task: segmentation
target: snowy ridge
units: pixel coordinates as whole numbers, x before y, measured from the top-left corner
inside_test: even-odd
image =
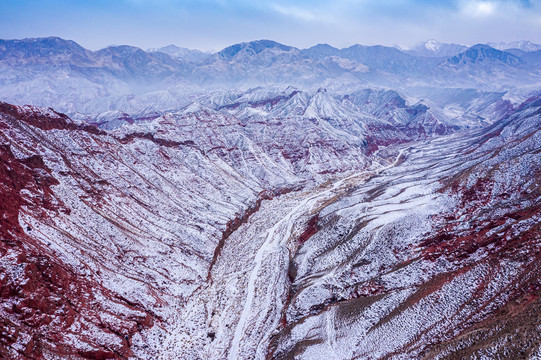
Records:
[[[181,110],[105,132],[52,111],[2,103],[0,127],[3,195],[13,199],[3,209],[2,250],[3,289],[21,289],[16,297],[9,291],[2,292],[3,301],[14,305],[0,309],[1,319],[9,319],[9,346],[0,346],[1,355],[10,359],[24,353],[37,358],[68,354],[85,357],[254,359],[294,357],[307,359],[367,357],[418,357],[424,354],[460,354],[473,357],[497,352],[534,354],[536,348],[516,331],[518,321],[525,330],[539,326],[533,314],[539,306],[539,228],[539,150],[540,99],[535,96],[487,128],[400,145],[377,146],[371,154],[366,144],[373,129],[366,127],[367,137],[357,137],[343,118],[333,124],[319,115],[345,114],[342,101],[321,90],[305,103],[319,118],[295,117],[261,121],[258,116],[242,119],[202,104],[193,104]],[[407,105],[395,92],[365,93],[346,99],[348,106],[370,100],[372,112],[393,100],[398,109]],[[269,111],[301,94],[289,89],[281,100],[270,102]],[[515,339],[505,351],[489,336]],[[28,344],[28,337],[40,333],[39,348]],[[468,341],[479,341],[483,347],[468,348]],[[250,100],[259,107],[263,98],[259,94]],[[482,324],[498,324],[490,334]],[[39,267],[45,269],[43,277],[32,276]],[[507,311],[518,305],[520,312]],[[234,105],[237,97],[226,97]]]

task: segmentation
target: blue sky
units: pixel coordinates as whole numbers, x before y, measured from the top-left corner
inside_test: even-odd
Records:
[[[58,36],[76,41],[83,46],[94,50],[114,44],[127,44],[144,48],[165,46],[169,44],[205,50],[218,50],[231,44],[258,39],[270,39],[302,48],[321,43],[328,43],[337,47],[345,47],[356,43],[410,46],[419,41],[435,38],[441,41],[468,44],[495,41],[530,40],[541,44],[541,0],[336,0],[332,1],[312,0],[278,0],[272,1],[252,0],[23,0],[0,0],[0,12],[2,19],[0,26],[0,38],[9,39],[29,37]]]

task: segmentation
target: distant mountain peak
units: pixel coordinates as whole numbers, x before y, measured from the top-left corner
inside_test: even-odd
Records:
[[[327,50],[338,50],[338,49],[330,45],[325,43],[321,43],[311,47],[309,49]]]
[[[424,44],[424,47],[427,49],[435,52],[438,51],[442,43],[434,39],[429,39],[431,40],[427,40]]]
[[[501,50],[518,49],[527,52],[531,52],[541,50],[541,45],[525,40],[520,40],[520,41],[488,43],[488,45],[496,49]]]
[[[481,43],[479,43],[470,47],[469,49],[495,49],[489,45]]]
[[[258,40],[236,44],[228,47],[220,51],[218,55],[226,59],[230,59],[241,53],[245,53],[249,55],[253,55],[258,54],[262,52],[267,49],[274,48],[284,51],[289,51],[295,48],[270,40],[262,39],[263,40]]]
[[[467,49],[467,46],[459,44],[451,43],[444,43],[434,39],[429,39],[429,40],[422,42],[417,43],[414,47],[407,51],[406,52],[412,55],[418,56],[433,57],[448,57],[456,55],[461,52]]]
[[[160,48],[160,50],[175,50],[184,49],[186,48],[182,48],[177,46],[173,44],[170,44],[164,47]]]
[[[302,53],[313,59],[322,59],[331,56],[335,56],[339,54],[340,50],[328,44],[319,44],[303,50],[302,49]]]
[[[190,62],[197,62],[204,59],[210,55],[210,53],[204,52],[199,50],[191,49],[186,48],[177,46],[173,44],[171,44],[164,47],[158,48],[151,48],[147,50],[147,52],[156,53],[156,52],[160,53],[164,53],[172,57],[181,59]]]
[[[476,44],[465,51],[453,57],[448,59],[448,63],[456,65],[460,64],[489,63],[503,63],[509,65],[515,65],[522,62],[522,59],[510,53],[495,49],[485,44]]]
[[[29,43],[56,43],[61,44],[66,43],[75,44],[75,42],[71,40],[62,39],[62,38],[55,36],[50,36],[48,37],[27,38],[25,38],[21,40],[15,40],[13,41],[17,41]]]
[[[74,41],[70,40],[66,40],[59,37],[53,36],[48,37],[30,38],[26,38],[19,40],[0,40],[0,42],[4,43],[8,43],[15,44],[19,46],[24,46],[22,45],[37,47],[45,47],[53,49],[63,48],[80,49],[85,50],[81,46]]]
[[[20,40],[0,40],[0,53],[4,53],[0,58],[3,59],[10,58],[14,61],[20,61],[26,63],[43,63],[49,61],[58,64],[68,62],[72,60],[86,62],[90,52],[72,40],[65,40],[61,38],[52,36],[41,38],[27,38]]]

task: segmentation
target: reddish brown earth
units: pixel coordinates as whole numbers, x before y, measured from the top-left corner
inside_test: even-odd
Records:
[[[166,171],[158,166],[170,165],[181,148],[195,160],[207,161],[210,150],[205,152],[192,140],[169,139],[149,133],[137,132],[117,137],[88,125],[78,125],[62,114],[0,103],[0,252],[0,358],[16,359],[68,358],[73,359],[125,359],[136,355],[134,341],[146,342],[151,329],[158,331],[168,320],[156,313],[156,309],[187,301],[182,294],[168,292],[173,285],[213,281],[211,273],[224,245],[237,230],[250,224],[250,217],[260,210],[262,203],[293,190],[285,186],[274,191],[263,191],[251,184],[255,196],[243,198],[245,207],[227,209],[235,215],[215,220],[215,245],[205,254],[201,243],[190,243],[183,237],[159,238],[155,244],[161,257],[176,248],[207,263],[202,275],[193,271],[195,279],[178,279],[168,269],[175,253],[157,270],[153,268],[156,255],[143,253],[153,246],[137,242],[151,237],[139,219],[157,214],[156,219],[193,227],[201,233],[206,223],[196,224],[198,211],[206,211],[195,191],[204,185],[204,172],[185,180],[176,173],[159,183]],[[412,291],[369,327],[366,337],[388,326],[409,310],[428,308],[427,299],[457,295],[447,288],[480,267],[486,274],[474,285],[466,286],[473,294],[444,320],[425,328],[408,329],[415,335],[412,339],[376,358],[387,359],[399,358],[448,359],[487,357],[510,359],[535,358],[540,345],[541,261],[541,197],[539,164],[524,166],[529,174],[506,184],[508,172],[524,170],[520,164],[541,153],[538,144],[532,140],[539,129],[531,129],[500,146],[482,150],[506,131],[502,124],[488,130],[458,156],[472,156],[470,167],[439,177],[439,193],[455,200],[454,205],[428,219],[432,229],[401,249],[400,240],[410,232],[393,228],[382,231],[373,252],[360,257],[361,245],[344,254],[336,269],[336,287],[329,294],[303,308],[303,302],[295,303],[296,297],[312,284],[308,268],[307,282],[298,281],[293,259],[298,254],[290,253],[288,277],[291,287],[281,313],[278,331],[268,345],[267,358],[291,358],[326,340],[315,338],[294,338],[289,348],[281,348],[296,328],[314,317],[334,311],[344,327],[356,322],[360,313],[388,296],[408,290]],[[66,177],[79,186],[76,198],[98,212],[113,209],[99,220],[130,235],[126,243],[112,241],[111,252],[98,252],[100,268],[88,266],[87,273],[64,261],[61,253],[38,238],[37,231],[22,220],[27,216],[51,228],[58,226],[58,218],[68,218],[76,211],[55,191]],[[374,218],[362,218],[364,212],[381,205],[383,216],[394,210],[385,209],[386,192],[392,185],[390,180],[376,176],[364,193],[355,195],[355,188],[325,205],[344,200],[344,214],[350,208],[347,196],[356,196],[367,204],[366,209],[349,215],[353,221],[341,228],[335,227],[339,215],[310,216],[292,241],[294,250],[308,246],[323,246],[312,265],[316,266],[325,261],[318,259],[352,242]],[[152,305],[144,304],[114,288],[106,287],[100,274],[110,268],[140,280]],[[125,188],[100,177],[99,170],[111,164],[100,160],[111,154],[114,163],[125,160],[126,166],[117,178],[125,177]],[[413,265],[423,264],[410,272],[422,275],[403,288],[385,277]],[[41,141],[59,152],[56,172],[47,166],[46,150],[22,156]],[[145,191],[156,189],[168,195],[188,181],[192,182],[182,197],[144,197]],[[238,148],[222,146],[223,158],[234,152],[235,163],[259,160],[252,153],[247,156]],[[151,151],[156,155],[156,173],[143,173],[140,158]],[[402,138],[380,141],[368,138],[368,152],[406,141]],[[498,275],[506,271],[512,262],[519,270],[503,282],[503,289],[491,290],[501,284]],[[81,250],[97,246],[85,238],[73,240],[68,232],[62,242],[74,241]],[[70,152],[68,139],[85,145],[82,160]],[[288,158],[300,163],[307,154],[289,149],[279,149]],[[114,157],[127,146],[134,147],[137,155],[130,158]],[[191,222],[176,217],[184,210],[191,211]],[[357,281],[355,276],[363,276],[375,267],[376,275]],[[412,135],[424,136],[423,127],[410,129]],[[177,206],[173,216],[159,212]],[[119,199],[126,202],[118,207],[106,208]],[[530,100],[520,111],[536,105],[536,100]],[[19,139],[31,140],[23,148],[17,143]],[[337,169],[324,169],[319,174],[336,173]],[[122,205],[129,210],[113,217]],[[218,179],[223,183],[239,179],[225,177]],[[406,174],[394,174],[396,184]],[[527,119],[510,119],[520,126]],[[397,158],[395,164],[403,164],[405,155]],[[445,133],[450,129],[436,128],[435,133]],[[121,194],[116,198],[107,197],[115,191]],[[374,228],[378,235],[386,224]],[[214,339],[220,333],[210,332],[208,337]],[[314,274],[314,278],[325,273],[325,269]],[[131,189],[134,178],[139,187]],[[332,150],[332,143],[321,143]],[[527,116],[539,116],[539,110]]]
[[[15,157],[9,145],[0,145],[0,277],[0,359],[37,359],[54,356],[90,359],[124,359],[131,355],[130,345],[131,337],[139,331],[153,325],[153,318],[133,304],[118,298],[112,293],[91,279],[78,276],[75,271],[39,242],[32,238],[32,227],[22,228],[18,218],[23,206],[44,220],[61,212],[69,215],[70,209],[56,199],[50,187],[58,183],[44,163],[42,158],[36,155],[21,159]],[[71,127],[64,116],[49,119],[38,114],[21,116],[22,120],[33,125],[36,121],[46,129]],[[125,308],[125,316],[119,316],[101,306],[96,294],[109,298],[119,306]],[[2,109],[11,115],[21,115],[12,108],[2,103]],[[27,190],[32,196],[22,195],[21,190]],[[78,342],[74,343],[70,338],[76,338]]]

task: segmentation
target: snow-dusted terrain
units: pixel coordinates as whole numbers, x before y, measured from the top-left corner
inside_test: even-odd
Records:
[[[123,46],[92,52],[59,38],[0,41],[0,90],[0,156],[0,358],[17,359],[535,359],[541,356],[540,282],[541,238],[541,96],[535,91],[540,69],[515,50],[535,56],[534,44],[522,43],[510,53],[481,44],[469,48],[429,41],[405,53],[395,48],[354,46],[341,50],[324,45],[302,50],[269,41],[238,44],[211,55],[171,46],[147,51]],[[21,106],[25,102],[46,107]]]

